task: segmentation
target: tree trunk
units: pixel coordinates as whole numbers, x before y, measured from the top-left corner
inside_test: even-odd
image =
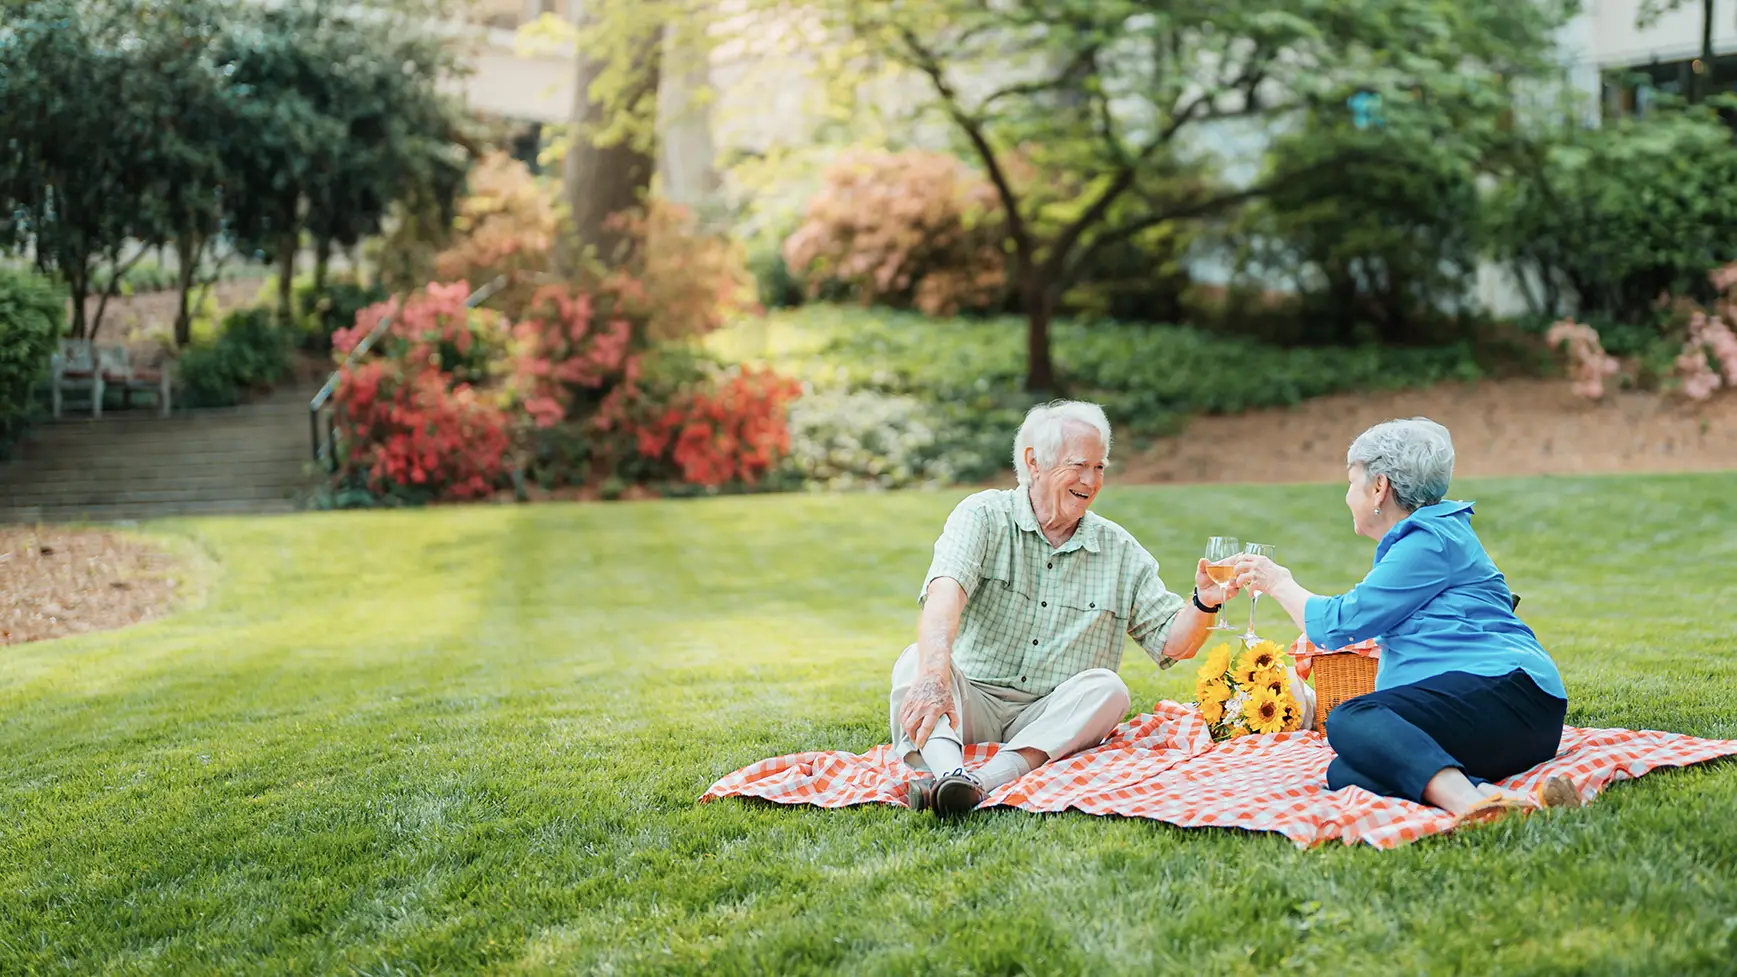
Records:
[[[87,319],[86,308],[89,286],[89,274],[88,265],[81,268],[67,270],[66,279],[72,304],[72,312],[70,332],[72,339],[87,339]]]
[[[1029,270],[1024,277],[1028,283],[1024,289],[1022,303],[1028,321],[1028,374],[1026,388],[1030,393],[1049,393],[1055,389],[1055,381],[1049,339],[1050,326],[1053,318],[1055,290],[1034,270]]]
[[[579,52],[573,112],[573,140],[564,161],[563,191],[569,206],[570,236],[565,239],[558,255],[563,272],[572,277],[581,270],[588,254],[608,266],[618,260],[625,236],[606,225],[610,216],[639,207],[655,173],[655,156],[623,142],[599,147],[589,134],[608,125],[607,106],[598,104],[588,93],[604,65],[583,51]],[[660,76],[660,53],[664,29],[660,27],[638,42],[638,74],[633,83],[634,91],[622,94],[621,103],[631,105],[654,104]]]
[[[178,261],[178,308],[174,328],[174,342],[179,349],[190,345],[191,337],[190,333],[191,315],[190,295],[197,277],[197,264],[203,249],[203,242],[196,245],[186,236],[176,238],[176,250]]]
[[[313,275],[313,289],[316,297],[324,293],[332,247],[332,243],[329,238],[322,237],[316,243],[316,259]]]
[[[280,244],[278,259],[279,265],[278,298],[280,316],[283,322],[288,323],[293,319],[293,281],[296,244],[297,239],[295,235],[289,235]]]

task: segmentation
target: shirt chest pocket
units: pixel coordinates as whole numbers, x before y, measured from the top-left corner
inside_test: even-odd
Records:
[[[1097,583],[1062,588],[1055,599],[1063,627],[1077,628],[1083,633],[1102,631],[1107,634],[1117,634],[1126,626],[1112,580]]]
[[[1035,603],[1037,599],[1038,581],[1027,564],[1014,558],[1014,554],[1004,550],[989,557],[982,566],[981,573],[984,586],[992,586]]]

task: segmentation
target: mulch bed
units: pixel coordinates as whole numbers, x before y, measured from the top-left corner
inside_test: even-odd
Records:
[[[10,645],[118,628],[159,617],[169,611],[190,588],[186,564],[157,547],[133,537],[113,532],[46,528],[0,528],[0,645]]]

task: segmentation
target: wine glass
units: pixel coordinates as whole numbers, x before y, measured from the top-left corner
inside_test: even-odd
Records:
[[[1241,637],[1246,641],[1251,642],[1258,639],[1255,629],[1255,612],[1261,592],[1257,589],[1251,586],[1250,590],[1251,604],[1247,630]],[[1243,547],[1243,554],[1272,558],[1276,551],[1275,545],[1250,542]]]
[[[1234,577],[1234,568],[1231,563],[1240,550],[1237,538],[1214,536],[1209,539],[1204,556],[1208,564],[1207,571],[1209,577],[1216,583],[1222,585],[1228,583]],[[1207,629],[1211,631],[1235,631],[1234,626],[1226,623],[1221,603],[1216,623]]]

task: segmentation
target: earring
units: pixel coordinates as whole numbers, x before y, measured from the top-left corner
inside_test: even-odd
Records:
[[[1373,510],[1373,514],[1378,515],[1381,513],[1381,509],[1378,504]]]

